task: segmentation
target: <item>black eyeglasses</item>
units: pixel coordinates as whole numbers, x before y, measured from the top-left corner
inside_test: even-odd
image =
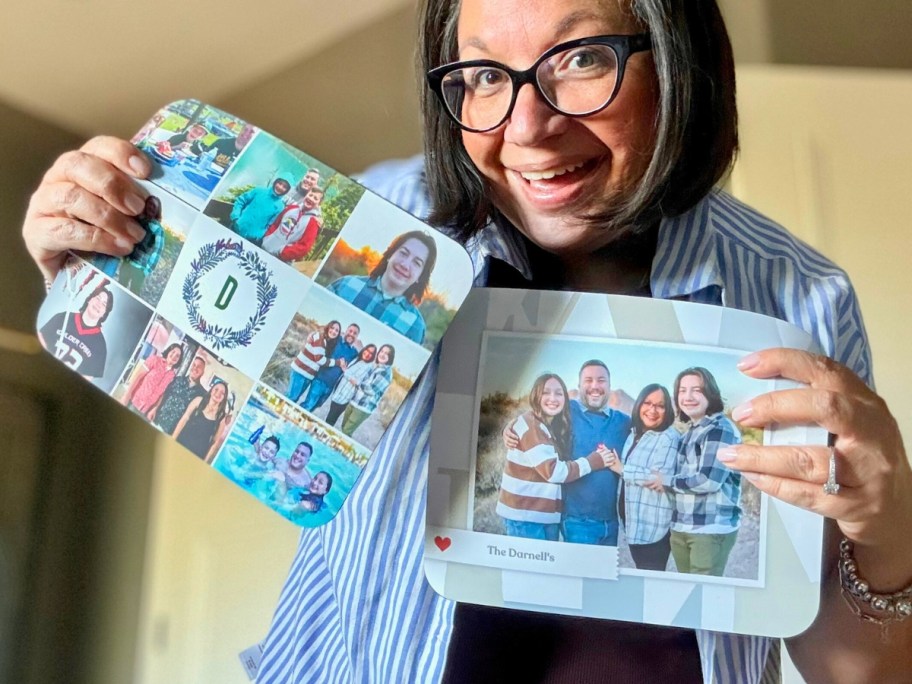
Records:
[[[432,89],[440,99],[451,118],[463,129],[473,132],[485,132],[495,129],[511,116],[520,87],[530,83],[554,111],[567,116],[584,117],[601,111],[611,103],[620,89],[627,60],[631,54],[652,49],[649,33],[632,35],[608,35],[577,39],[554,46],[541,55],[531,67],[519,72],[493,60],[472,60],[448,64],[429,70],[426,77]]]

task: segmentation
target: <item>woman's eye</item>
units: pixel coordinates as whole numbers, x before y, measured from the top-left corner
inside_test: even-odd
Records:
[[[556,65],[555,72],[565,76],[576,75],[601,75],[613,70],[616,65],[616,60],[612,51],[608,48],[596,46],[589,46],[573,49],[561,54],[559,63]]]
[[[481,68],[476,70],[471,74],[471,78],[467,79],[471,88],[476,90],[495,89],[503,85],[506,80],[506,76],[502,71],[495,69],[485,69]]]

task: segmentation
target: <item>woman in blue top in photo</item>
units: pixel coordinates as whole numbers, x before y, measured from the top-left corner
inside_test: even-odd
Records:
[[[741,309],[783,318],[807,331],[828,358],[788,349],[769,349],[745,357],[737,367],[752,378],[787,377],[808,386],[762,395],[734,409],[735,420],[747,427],[814,423],[833,433],[832,446],[740,446],[721,449],[717,459],[750,478],[764,493],[829,517],[820,611],[813,626],[786,643],[799,671],[809,681],[895,681],[907,677],[912,620],[898,618],[912,607],[893,595],[912,584],[912,472],[895,419],[873,390],[870,352],[855,293],[845,273],[773,222],[718,189],[738,149],[733,53],[721,13],[714,0],[548,0],[419,0],[419,49],[425,161],[365,176],[365,185],[461,239],[474,262],[477,284],[639,295]],[[411,390],[343,511],[320,530],[305,530],[268,636],[258,675],[259,682],[309,683],[317,670],[324,682],[483,682],[502,672],[534,681],[544,673],[568,681],[709,681],[754,684],[779,678],[778,640],[706,630],[683,630],[458,604],[437,595],[425,579],[423,558],[430,415],[437,373],[433,362]],[[29,251],[47,279],[57,274],[69,249],[126,255],[141,234],[132,218],[147,193],[134,181],[151,173],[150,161],[126,141],[101,136],[60,157],[43,177],[26,214],[23,232]],[[860,576],[870,588],[851,610],[841,593],[857,589]],[[838,465],[838,494],[824,491],[831,456]],[[854,556],[852,577],[836,571],[841,552]],[[875,621],[888,622],[888,641]],[[523,659],[516,658],[517,637],[523,645]]]
[[[608,466],[623,478],[623,493],[618,506],[622,506],[626,538],[636,568],[665,571],[670,553],[670,527],[672,516],[672,502],[668,493],[654,490],[646,485],[661,481],[660,475],[674,475],[680,435],[673,426],[674,418],[671,399],[667,389],[659,384],[649,384],[641,390],[634,404],[631,417],[631,432],[624,445],[620,460],[614,459]]]

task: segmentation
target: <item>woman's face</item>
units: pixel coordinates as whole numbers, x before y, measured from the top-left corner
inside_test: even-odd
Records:
[[[103,317],[106,313],[110,295],[107,291],[101,291],[89,300],[86,309],[86,313],[91,321],[96,321]]]
[[[658,85],[650,51],[630,56],[619,92],[609,107],[586,118],[569,118],[552,111],[530,85],[520,88],[512,115],[501,127],[486,133],[462,133],[467,152],[492,189],[494,203],[520,231],[543,249],[561,255],[588,254],[604,246],[611,238],[579,218],[603,206],[604,199],[627,191],[641,179],[653,152]],[[458,60],[491,59],[516,69],[527,69],[546,50],[559,43],[578,38],[610,34],[635,34],[643,31],[621,7],[627,3],[589,0],[463,0],[458,23]]]
[[[166,361],[169,367],[173,367],[180,363],[182,357],[182,353],[179,347],[173,347],[168,353],[166,357]]]
[[[368,346],[363,349],[361,353],[361,359],[366,362],[374,361],[373,360],[376,351],[374,347]]]
[[[329,489],[329,481],[325,473],[316,473],[310,485],[309,491],[314,494],[321,496],[325,496]]]
[[[334,323],[329,326],[327,333],[327,337],[330,339],[334,339],[339,337],[341,330],[340,325]]]
[[[541,409],[544,415],[548,417],[553,417],[557,415],[563,410],[566,400],[563,388],[558,380],[554,378],[550,378],[545,383],[540,403]]]
[[[379,351],[377,357],[378,362],[384,365],[389,365],[390,361],[390,351],[388,347],[384,346]]]
[[[226,396],[227,390],[225,384],[220,382],[216,384],[216,386],[212,388],[210,396],[213,403],[217,404],[221,404],[224,400]]]
[[[259,453],[260,460],[266,461],[273,460],[278,452],[278,446],[272,441],[268,439],[261,447]]]
[[[640,408],[640,419],[644,427],[648,430],[656,429],[665,419],[667,408],[665,404],[664,393],[660,390],[655,390],[645,398]]]
[[[687,375],[682,377],[679,386],[677,398],[677,402],[680,410],[694,422],[698,421],[705,416],[708,408],[708,401],[704,393],[704,386],[702,378],[697,375]]]

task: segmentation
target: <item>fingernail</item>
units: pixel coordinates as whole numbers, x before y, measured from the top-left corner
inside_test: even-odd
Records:
[[[118,249],[126,253],[131,252],[135,244],[122,237],[115,237],[115,244]]]
[[[751,353],[740,360],[737,364],[737,368],[742,371],[746,371],[755,368],[759,364],[760,360],[759,354]]]
[[[137,242],[145,236],[146,232],[144,228],[135,220],[131,220],[126,223],[127,231],[133,239],[134,242]]]
[[[145,200],[138,195],[129,192],[125,197],[125,203],[130,211],[134,215],[140,215],[143,211],[145,207]]]
[[[737,459],[737,452],[734,447],[726,446],[727,447],[720,448],[717,452],[717,459],[725,463],[729,463]]]
[[[737,422],[741,422],[750,417],[753,412],[753,408],[751,402],[745,402],[734,408],[732,412],[732,418]]]
[[[138,155],[134,155],[129,158],[128,163],[130,167],[137,176],[144,177],[148,175],[151,171],[149,161],[144,156]]]
[[[755,485],[761,483],[766,476],[759,473],[749,472],[741,472],[742,476]]]

